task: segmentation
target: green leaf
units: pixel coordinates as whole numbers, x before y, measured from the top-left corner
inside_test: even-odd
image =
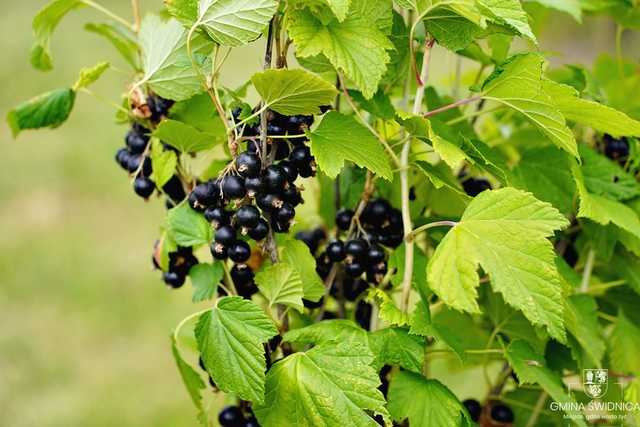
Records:
[[[200,263],[190,269],[189,274],[194,290],[192,298],[192,302],[196,303],[212,299],[217,293],[218,284],[222,279],[224,275],[224,271],[223,266],[219,263],[210,264]]]
[[[424,21],[426,30],[431,34],[438,44],[454,52],[467,48],[483,31],[481,27],[465,18],[451,11],[444,10],[438,13],[438,19],[429,19]]]
[[[549,395],[555,402],[568,404],[567,408],[571,408],[570,404],[577,405],[574,398],[568,394],[560,376],[546,367],[544,358],[533,351],[529,344],[521,340],[515,340],[508,347],[505,355],[510,365],[515,372],[521,384],[539,384]],[[587,427],[581,412],[568,410],[567,414],[571,415],[573,422],[582,427]]]
[[[193,25],[203,28],[218,45],[236,47],[246,44],[258,38],[276,12],[278,3],[276,0],[258,0],[248,1],[226,0],[200,0],[198,8],[198,21]]]
[[[139,41],[142,52],[142,59],[144,76],[137,86],[148,84],[153,91],[164,98],[178,101],[187,99],[202,91],[202,82],[187,53],[187,31],[175,18],[164,21],[156,15],[149,15],[143,20],[139,36]],[[196,33],[191,42],[193,54],[200,66],[207,65],[207,57],[212,48],[212,43]],[[202,67],[206,69],[211,67]]]
[[[33,67],[42,71],[48,71],[52,69],[52,61],[50,49],[50,41],[52,34],[63,17],[70,12],[84,6],[81,0],[53,0],[40,10],[33,19],[32,26],[36,41],[32,49],[31,58],[31,63]]]
[[[476,289],[479,284],[477,269],[479,264],[489,275],[493,289],[501,293],[508,304],[521,311],[535,325],[545,326],[553,337],[561,341],[565,339],[563,321],[562,288],[559,275],[554,263],[555,254],[552,246],[547,239],[556,230],[568,226],[567,220],[551,205],[539,201],[530,194],[511,188],[483,192],[470,203],[458,224],[450,230],[438,246],[428,265],[427,275],[431,289],[448,305],[456,309],[475,313],[479,312]]]
[[[389,295],[388,295],[381,289],[376,288],[370,290],[367,297],[368,302],[376,303],[379,307],[379,317],[391,325],[399,326],[408,325],[410,323],[408,314],[399,309]]]
[[[590,193],[618,200],[626,200],[634,198],[640,195],[640,184],[636,181],[635,177],[625,171],[617,162],[613,161],[598,153],[584,144],[580,144],[579,149],[580,154],[583,161],[581,168],[583,174],[585,186]]]
[[[320,114],[320,106],[332,104],[337,92],[334,86],[323,79],[302,69],[289,70],[285,69],[278,70],[268,70],[260,73],[254,74],[251,80],[254,86],[268,107],[284,115],[316,114]]]
[[[420,171],[424,173],[436,189],[444,187],[448,188],[455,192],[467,201],[472,199],[465,193],[460,184],[459,181],[444,173],[436,167],[425,161],[417,161],[415,164]]]
[[[396,112],[390,97],[381,90],[378,90],[374,96],[370,99],[365,99],[363,95],[359,91],[349,90],[349,93],[353,100],[364,110],[376,116],[385,120],[390,120],[394,119]]]
[[[627,318],[623,312],[620,312],[610,337],[611,359],[612,367],[618,371],[626,373],[640,374],[640,359],[637,352],[640,347],[640,329]]]
[[[126,28],[119,24],[113,23],[87,23],[84,28],[88,31],[99,35],[107,39],[118,51],[122,56],[135,70],[139,70],[138,58],[139,48],[134,35]]]
[[[630,136],[640,136],[640,122],[631,118],[624,113],[599,103],[589,100],[581,99],[578,92],[573,87],[551,81],[544,79],[544,90],[551,98],[558,109],[564,116],[567,120],[588,126],[598,131],[610,134],[615,137]]]
[[[344,21],[346,19],[350,4],[352,0],[321,0],[328,4],[331,9],[340,22]]]
[[[378,425],[364,410],[388,416],[383,395],[377,388],[380,382],[377,372],[370,366],[374,358],[366,346],[353,343],[329,343],[317,346],[306,352],[294,353],[271,367],[267,375],[265,403],[254,406],[254,412],[260,424],[265,427],[298,426],[335,426],[374,427]]]
[[[549,8],[552,8],[569,14],[578,22],[582,22],[582,5],[583,1],[579,0],[531,0]]]
[[[578,158],[577,146],[573,133],[567,126],[563,116],[555,105],[553,100],[544,90],[544,82],[542,74],[545,61],[541,55],[533,53],[513,56],[492,74],[484,83],[481,96],[485,99],[491,100],[505,105],[524,115],[530,121],[557,146]]]
[[[162,121],[152,134],[155,137],[185,153],[193,153],[210,149],[219,142],[218,138],[213,134],[206,132],[202,132],[190,125],[172,119],[168,119]]]
[[[388,405],[389,411],[395,421],[400,422],[408,417],[411,427],[443,427],[460,426],[462,422],[463,406],[451,391],[436,379],[427,379],[416,373],[401,371],[394,376],[389,386]]]
[[[186,26],[190,27],[198,18],[198,0],[163,0],[168,12]]]
[[[366,9],[375,10],[374,4],[386,4],[382,1],[352,0],[351,10],[346,18],[341,22],[335,17],[323,19],[315,15],[308,9],[293,10],[289,15],[287,24],[290,36],[296,44],[296,55],[303,58],[324,54],[335,68],[345,73],[356,85],[366,98],[371,98],[377,90],[378,85],[386,71],[386,65],[389,61],[390,57],[387,51],[393,49],[393,45],[379,26],[375,24],[377,20]],[[389,1],[388,13],[391,19],[391,5]]]
[[[594,298],[588,295],[572,295],[566,300],[565,313],[565,322],[567,329],[570,333],[577,341],[588,357],[588,366],[596,367],[600,367],[606,348],[597,314],[598,308],[597,304]]]
[[[284,341],[300,344],[313,345],[317,345],[336,341],[340,343],[354,344],[369,346],[369,334],[357,324],[351,320],[341,319],[331,319],[315,323],[305,327],[291,330],[285,333],[283,337]]]
[[[183,359],[178,349],[174,335],[171,336],[172,348],[172,353],[182,380],[195,406],[199,412],[199,418],[202,420],[206,420],[206,412],[203,407],[202,396],[202,391],[206,389],[206,386],[199,374]],[[206,425],[208,423],[202,423]]]
[[[208,244],[212,237],[211,225],[206,220],[203,215],[192,209],[186,202],[174,208],[167,213],[167,219],[168,231],[173,239],[178,245],[187,247],[199,245]]]
[[[169,118],[186,124],[204,133],[213,135],[219,138],[226,138],[226,132],[224,128],[224,124],[217,113],[216,109],[210,97],[207,93],[202,93],[194,96],[186,100],[175,103],[170,110]],[[187,148],[193,144],[182,144]]]
[[[240,297],[226,297],[219,300],[217,306],[200,316],[194,332],[205,367],[221,391],[234,394],[239,398],[259,403],[264,401],[266,360],[265,360],[263,344],[278,333],[274,324],[256,304]]]
[[[302,302],[303,292],[303,287],[301,277],[295,269],[290,265],[282,262],[270,266],[257,274],[255,278],[255,282],[261,292],[269,302],[271,307],[277,304],[282,304],[294,308],[299,311],[302,311],[304,307]]]
[[[316,262],[308,247],[302,241],[291,239],[285,242],[281,245],[282,251],[282,261],[293,267],[297,272],[302,282],[304,299],[315,302],[320,300],[325,292],[324,284],[316,272]]]
[[[425,344],[424,339],[414,335],[410,335],[406,329],[400,328],[384,328],[369,334],[370,345],[372,352],[375,356],[373,364],[374,369],[379,370],[385,365],[399,366],[410,371],[421,373],[423,366],[425,351]]]
[[[27,101],[19,105],[10,111],[7,116],[7,121],[11,128],[14,138],[18,136],[23,130],[31,129],[50,128],[57,128],[66,121],[70,114],[75,102],[76,94],[72,89],[59,89],[38,96]]]
[[[627,281],[627,286],[640,295],[640,259],[629,252],[621,248],[620,247],[612,258],[610,264],[611,269],[623,279]]]
[[[495,23],[506,26],[514,31],[518,34],[523,36],[536,43],[536,38],[529,25],[528,17],[519,0],[478,0],[477,4],[481,12]]]
[[[101,62],[94,66],[95,67],[81,69],[79,77],[73,87],[73,90],[76,91],[89,86],[99,79],[105,71],[109,70],[110,64],[107,62]]]
[[[335,178],[340,172],[344,166],[344,162],[348,160],[390,181],[393,175],[387,155],[379,142],[370,132],[367,128],[357,122],[353,116],[348,116],[333,111],[326,114],[317,129],[308,134],[311,141],[311,150],[321,170],[331,178]]]
[[[153,140],[151,150],[152,173],[151,178],[158,188],[162,188],[172,177],[175,173],[177,165],[177,157],[174,151],[168,150],[164,150],[163,145],[157,140]]]

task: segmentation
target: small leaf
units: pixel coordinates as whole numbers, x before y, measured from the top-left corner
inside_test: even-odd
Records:
[[[190,27],[195,23],[198,17],[198,0],[163,0],[168,12],[186,26]]]
[[[505,25],[516,32],[518,34],[528,38],[532,41],[536,43],[536,38],[529,25],[528,17],[519,0],[479,0],[477,3],[481,12],[495,22],[502,25]]]
[[[217,385],[222,391],[234,394],[239,398],[259,403],[264,401],[264,392],[266,363],[263,344],[278,333],[274,324],[256,304],[240,297],[225,297],[219,300],[216,307],[206,312],[200,317],[195,329],[195,334],[201,356],[208,371]]]
[[[459,182],[448,175],[445,174],[435,166],[425,161],[417,161],[415,164],[420,171],[424,173],[436,189],[439,189],[445,187],[455,192],[464,199],[471,200],[471,199],[463,190]]]
[[[192,300],[195,304],[196,303],[212,299],[217,292],[218,284],[222,279],[224,274],[224,270],[221,264],[217,262],[213,264],[200,263],[191,268],[189,272],[189,276],[193,285],[194,289]]]
[[[73,87],[74,92],[79,90],[79,89],[88,87],[100,78],[104,72],[108,70],[111,65],[107,62],[101,62],[94,66],[95,67],[81,69],[79,77]]]
[[[400,328],[384,328],[369,334],[370,346],[375,358],[373,365],[374,369],[379,370],[385,365],[398,366],[413,372],[422,373],[425,351],[425,344],[424,339],[414,335],[410,335],[406,329]]]
[[[177,157],[174,151],[168,150],[164,150],[163,145],[157,140],[153,140],[151,150],[152,173],[151,178],[158,188],[162,188],[173,176],[175,173],[177,165]]]
[[[84,28],[88,31],[99,35],[107,39],[118,51],[122,56],[135,70],[139,70],[138,56],[139,48],[134,35],[126,28],[119,24],[113,23],[87,23]]]
[[[268,70],[260,73],[254,74],[251,80],[254,86],[268,107],[284,115],[316,114],[320,114],[320,106],[331,105],[337,93],[334,86],[323,79],[302,69],[289,70],[285,69],[278,70]]]
[[[632,199],[640,195],[640,186],[633,175],[628,173],[616,162],[609,159],[583,144],[579,145],[581,157],[583,161],[581,168],[584,178],[584,182],[587,189],[590,193],[618,200],[625,200]]]
[[[285,242],[281,245],[282,249],[282,261],[292,267],[297,271],[302,283],[304,299],[315,302],[319,301],[325,292],[324,284],[316,272],[316,262],[309,249],[302,241],[291,239]]]
[[[192,126],[175,120],[168,119],[162,121],[155,131],[151,134],[155,137],[185,153],[193,153],[206,150],[211,148],[217,144],[220,140],[214,135],[206,132],[202,132]]]
[[[72,89],[59,89],[43,94],[21,104],[16,107],[8,113],[7,120],[12,130],[14,138],[18,136],[21,131],[29,129],[52,128],[56,128],[66,121],[70,114],[75,102],[76,94]]]
[[[48,71],[52,69],[52,61],[50,49],[50,39],[55,29],[63,17],[70,12],[85,6],[81,0],[53,0],[40,10],[33,19],[32,27],[36,40],[35,44],[32,49],[31,60],[33,67],[42,71]]]
[[[174,335],[171,336],[172,348],[172,353],[182,379],[185,386],[195,406],[199,412],[199,418],[203,417],[206,421],[206,412],[203,407],[202,396],[202,390],[206,390],[206,386],[199,374],[183,359],[178,349]]]
[[[292,307],[302,312],[304,308],[302,301],[303,293],[303,287],[301,277],[295,269],[290,265],[282,262],[268,267],[256,275],[255,281],[260,291],[267,299],[271,306],[281,304]]]
[[[167,219],[168,231],[174,240],[178,245],[187,247],[199,245],[208,244],[212,237],[211,225],[206,220],[203,215],[192,209],[186,202],[174,208],[167,213]]]
[[[567,13],[573,17],[579,24],[582,20],[582,2],[579,0],[531,0],[534,2],[538,3],[547,7],[551,8]]]
[[[366,168],[372,172],[390,181],[393,175],[387,155],[378,140],[362,125],[357,122],[355,118],[336,112],[329,112],[324,117],[318,128],[308,134],[311,141],[311,149],[321,170],[334,179],[340,172],[346,160],[352,161],[359,166]]]
[[[408,314],[399,309],[391,298],[382,290],[376,288],[369,291],[367,298],[368,301],[379,304],[379,317],[391,325],[400,326],[409,325],[409,318]]]

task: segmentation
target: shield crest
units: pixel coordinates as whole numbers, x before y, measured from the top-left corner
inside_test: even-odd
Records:
[[[608,369],[583,369],[583,388],[585,393],[590,397],[594,399],[600,398],[605,395],[608,389]]]

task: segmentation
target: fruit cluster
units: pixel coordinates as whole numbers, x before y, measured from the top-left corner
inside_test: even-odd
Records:
[[[507,426],[512,424],[515,418],[512,409],[500,402],[494,401],[488,403],[484,408],[479,401],[472,399],[466,399],[463,403],[471,418],[476,423],[481,422],[481,425],[494,426]]]
[[[194,256],[192,247],[178,247],[176,251],[169,253],[169,263],[168,270],[163,273],[163,280],[166,285],[175,289],[182,287],[191,268],[199,263],[198,259]],[[159,270],[161,269],[159,260],[160,256],[160,246],[159,242],[156,242],[152,259],[155,268]]]

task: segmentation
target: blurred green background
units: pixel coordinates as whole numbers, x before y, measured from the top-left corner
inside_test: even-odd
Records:
[[[167,291],[151,267],[150,254],[164,210],[161,202],[145,203],[134,195],[127,176],[116,166],[112,156],[122,143],[126,128],[114,124],[114,109],[82,93],[70,120],[57,131],[27,132],[14,142],[4,121],[0,129],[1,152],[0,181],[0,426],[16,427],[85,426],[169,426],[196,425],[194,411],[172,361],[168,334],[182,318],[198,309],[191,304],[189,285],[177,292]],[[85,22],[104,20],[97,12],[87,9],[70,14],[55,34],[52,46],[55,69],[44,75],[29,66],[29,50],[32,43],[31,20],[45,0],[3,0],[0,21],[0,76],[2,83],[0,106],[3,115],[16,103],[47,90],[72,84],[80,68],[107,59],[121,71],[127,68],[107,42],[81,29]],[[567,16],[553,14],[548,27],[541,35],[541,50],[554,53],[554,62],[581,62],[589,64],[599,51],[613,52],[613,27],[605,20],[589,19],[580,28]],[[232,87],[238,84],[260,67],[259,47],[237,51],[230,60],[223,80]],[[130,76],[112,70],[91,90],[116,101]],[[434,81],[446,81],[454,67],[453,57],[438,49]],[[130,17],[129,0],[101,1],[122,16]],[[142,0],[145,11],[161,8],[161,0]],[[625,52],[639,52],[637,40],[625,39]]]

